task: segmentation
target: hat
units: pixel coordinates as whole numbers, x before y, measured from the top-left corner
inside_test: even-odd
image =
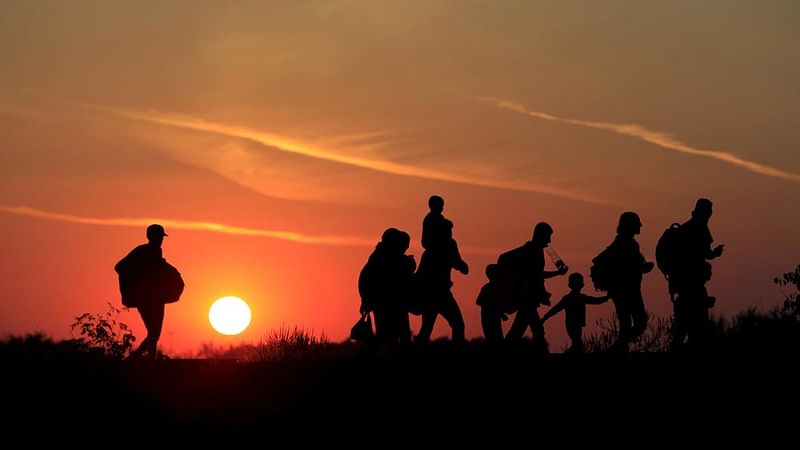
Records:
[[[148,238],[155,237],[168,236],[164,229],[162,225],[156,224],[152,224],[147,227],[146,234]]]

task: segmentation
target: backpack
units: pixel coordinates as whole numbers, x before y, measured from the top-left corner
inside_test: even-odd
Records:
[[[152,280],[156,286],[156,292],[155,296],[156,300],[165,304],[178,302],[184,290],[185,284],[179,271],[164,259],[161,264],[157,266],[155,273],[155,280]]]
[[[589,270],[589,275],[596,290],[599,291],[608,291],[610,286],[613,282],[614,273],[613,272],[614,266],[612,246],[607,246],[602,252],[592,259],[592,264]]]
[[[657,242],[655,252],[657,268],[664,274],[665,278],[669,278],[680,262],[680,257],[681,249],[683,245],[682,240],[681,225],[678,223],[673,223],[665,230]]]
[[[519,247],[501,254],[498,258],[495,279],[492,283],[494,285],[491,290],[491,304],[498,308],[503,312],[507,314],[511,314],[516,312],[520,303],[521,280],[519,280],[518,267],[524,255],[523,247]]]

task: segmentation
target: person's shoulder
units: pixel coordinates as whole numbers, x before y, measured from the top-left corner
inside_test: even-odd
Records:
[[[141,244],[133,248],[129,253],[130,256],[136,256],[144,254],[150,252],[149,246],[146,242],[145,244]]]

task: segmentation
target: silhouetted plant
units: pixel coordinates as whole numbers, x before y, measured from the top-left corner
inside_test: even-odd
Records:
[[[780,286],[785,299],[783,309],[785,312],[789,313],[795,317],[800,317],[800,264],[793,272],[787,272],[782,275],[782,277],[777,277],[774,279],[774,283]],[[787,293],[782,289],[787,286],[794,286],[794,292]]]
[[[308,331],[301,328],[295,327],[291,330],[287,327],[283,326],[276,330],[271,330],[263,342],[256,348],[257,352],[254,356],[256,360],[278,360],[295,359],[300,358],[321,350],[329,344],[327,337],[323,332],[319,337],[315,336],[313,331]]]
[[[109,310],[103,314],[97,314],[85,313],[77,317],[71,327],[72,332],[78,331],[80,336],[71,341],[84,351],[100,353],[105,356],[122,359],[131,351],[135,337],[127,324],[119,320],[121,310],[108,302]]]
[[[300,359],[313,355],[320,355],[332,346],[324,332],[318,337],[311,331],[296,327],[292,329],[283,326],[277,330],[270,331],[264,340],[257,344],[243,344],[236,346],[231,345],[226,348],[218,348],[211,344],[204,344],[198,354],[199,357],[211,358],[236,359],[242,361],[282,361]]]
[[[781,353],[798,351],[797,344],[800,340],[800,326],[795,315],[782,308],[776,307],[766,312],[761,312],[752,307],[739,313],[732,318],[720,342],[726,350],[740,352],[777,352]]]
[[[83,348],[77,345],[71,340],[57,342],[40,332],[18,336],[12,336],[4,337],[0,342],[0,360],[15,359],[32,360],[41,359],[81,358],[87,355]]]
[[[595,322],[599,329],[588,334],[585,340],[585,348],[588,353],[597,353],[607,351],[617,339],[618,333],[618,322],[612,312],[612,319],[599,318]]]
[[[630,344],[630,350],[633,352],[663,352],[669,350],[670,336],[671,318],[652,317],[651,316],[646,329],[642,336],[637,339]],[[585,347],[587,352],[603,352],[608,350],[616,341],[619,333],[618,322],[613,314],[611,319],[597,319],[596,324],[600,330],[590,333],[585,342]]]

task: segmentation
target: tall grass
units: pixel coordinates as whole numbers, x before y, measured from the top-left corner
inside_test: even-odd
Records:
[[[271,330],[258,344],[242,344],[235,346],[231,345],[226,348],[217,347],[210,343],[203,344],[196,356],[202,358],[231,359],[242,361],[281,361],[302,359],[323,354],[335,345],[329,341],[324,332],[317,337],[313,330],[309,331],[297,326],[291,328],[283,326],[276,330]]]
[[[630,344],[630,351],[635,352],[664,352],[669,350],[670,346],[670,330],[672,322],[672,318],[655,317],[651,316],[648,321],[647,327],[643,335]],[[609,319],[598,319],[595,323],[600,329],[588,335],[585,341],[585,347],[587,352],[596,353],[608,351],[617,339],[619,332],[619,326],[615,314]]]

